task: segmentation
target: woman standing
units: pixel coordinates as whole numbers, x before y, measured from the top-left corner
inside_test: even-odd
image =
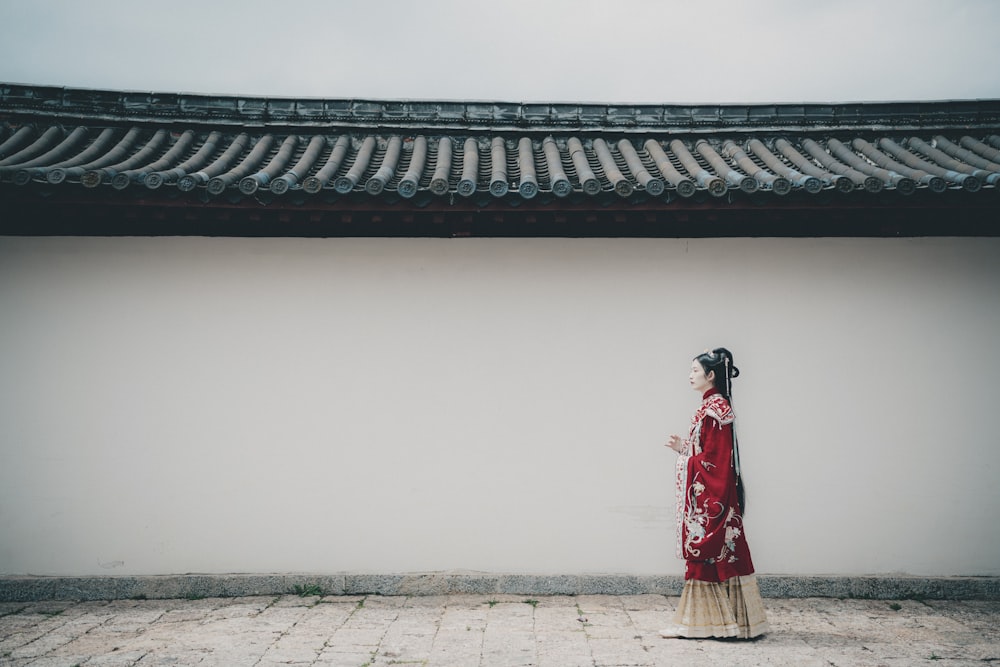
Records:
[[[688,437],[670,436],[668,446],[679,454],[676,464],[677,521],[677,556],[686,560],[685,583],[673,624],[661,632],[662,637],[687,637],[691,638],[724,637],[753,638],[765,633],[768,627],[743,527],[744,497],[731,401],[731,382],[739,373],[730,350],[717,348],[697,356],[693,361],[689,378],[693,389],[702,394],[702,402],[692,419]]]

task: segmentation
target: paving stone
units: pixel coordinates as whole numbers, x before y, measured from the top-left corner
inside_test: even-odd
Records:
[[[610,608],[621,608],[622,604],[621,600],[618,596],[582,595],[574,598],[577,607],[587,614],[602,612]]]
[[[380,643],[378,655],[395,659],[400,663],[422,661],[426,660],[432,648],[437,632],[437,625],[433,622],[428,623],[428,619],[424,618],[416,623],[393,623]]]
[[[580,629],[573,631],[559,631],[541,632],[536,634],[536,649],[540,665],[584,664],[593,666],[593,656],[587,635]]]
[[[173,600],[64,603],[53,606],[3,606],[8,613],[0,616],[0,667],[70,667],[77,664],[146,667],[164,665],[315,665],[319,667],[413,665],[428,667],[609,667],[675,665],[817,665],[847,667],[914,665],[937,661],[952,666],[981,665],[1000,661],[1000,601],[901,601],[811,598],[765,600],[772,631],[759,641],[709,640],[664,640],[657,635],[675,610],[677,597],[645,594],[636,596],[568,595],[545,596],[460,594],[419,597],[362,596],[344,600],[292,596],[221,599],[206,601]]]
[[[343,595],[330,595],[319,598],[321,603],[356,605],[364,601],[367,596]]]
[[[385,633],[383,628],[363,628],[359,629],[349,628],[342,628],[337,630],[327,642],[327,648],[336,647],[343,647],[347,649],[362,648],[368,648],[374,651],[380,644]]]
[[[371,652],[355,652],[329,652],[323,654],[313,663],[314,667],[361,667],[364,665],[370,665],[373,657]]]
[[[266,602],[261,600],[247,602],[241,601],[231,604],[224,604],[210,608],[206,608],[206,619],[211,620],[226,618],[244,618],[252,616],[256,616],[269,607],[274,600],[273,598]]]
[[[584,622],[580,620],[582,618],[574,606],[554,608],[540,606],[535,612],[535,619],[536,627],[541,628],[540,632],[544,631],[559,632],[583,632]]]
[[[322,598],[321,596],[309,596],[287,595],[274,600],[270,606],[275,607],[312,607],[319,603]]]
[[[145,653],[140,651],[121,651],[116,653],[94,656],[86,661],[87,667],[131,667],[144,657]]]
[[[10,656],[16,658],[43,657],[49,654],[53,654],[59,649],[74,639],[74,637],[51,633],[43,635],[37,639],[11,651]]]
[[[197,621],[201,622],[207,620],[209,612],[197,610],[166,610],[160,621],[164,623],[177,623],[193,621]]]
[[[44,657],[42,658],[18,659],[13,659],[11,663],[11,667],[76,667],[81,663],[81,658],[77,657]],[[0,667],[7,667],[7,665],[0,660]]]

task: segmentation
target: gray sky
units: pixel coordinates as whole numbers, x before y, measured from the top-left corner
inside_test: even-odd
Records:
[[[475,0],[269,0],[175,0],[156,2],[133,0],[0,0],[0,81],[128,90],[306,97],[648,103],[799,102],[1000,98],[1000,0],[506,0],[498,3]]]

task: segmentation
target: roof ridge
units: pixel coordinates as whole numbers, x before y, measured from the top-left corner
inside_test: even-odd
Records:
[[[376,128],[403,130],[417,128],[445,131],[482,130],[534,133],[569,130],[585,134],[611,131],[626,134],[669,131],[708,132],[723,129],[734,131],[763,131],[803,129],[832,131],[857,127],[903,129],[942,129],[1000,123],[1000,99],[893,102],[738,104],[614,104],[606,103],[398,100],[379,100],[344,98],[299,98],[126,91],[0,83],[0,113],[7,115],[29,114],[59,120],[94,120],[162,123],[164,119],[206,125],[257,127],[275,126]]]

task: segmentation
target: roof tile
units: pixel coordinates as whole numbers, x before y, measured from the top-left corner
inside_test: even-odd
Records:
[[[100,91],[0,84],[0,188],[36,182],[65,187],[126,189],[133,182],[188,191],[204,187],[209,194],[253,195],[261,187],[278,196],[290,191],[356,193],[377,197],[393,192],[408,200],[421,192],[520,200],[546,193],[561,198],[573,195],[655,198],[690,197],[701,191],[717,198],[735,190],[754,197],[888,189],[895,192],[1000,189],[1000,102],[683,106],[465,102],[429,102],[226,97],[184,94]]]

